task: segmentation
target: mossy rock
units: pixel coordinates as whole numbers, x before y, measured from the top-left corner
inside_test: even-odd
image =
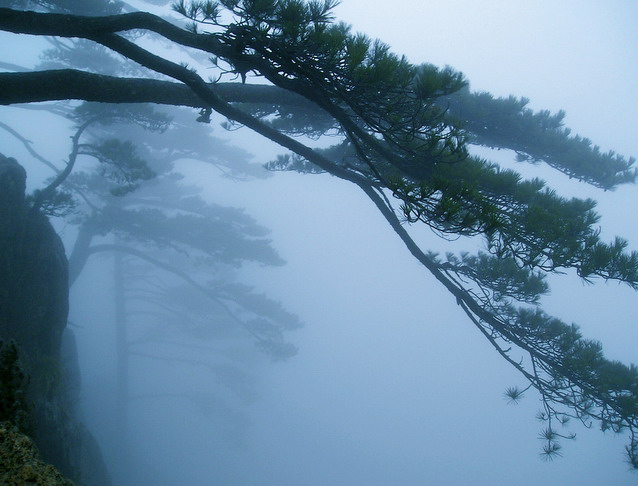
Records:
[[[66,479],[52,466],[40,460],[38,452],[32,440],[25,435],[19,432],[17,428],[7,422],[0,422],[0,484],[7,486],[73,486],[74,483]]]

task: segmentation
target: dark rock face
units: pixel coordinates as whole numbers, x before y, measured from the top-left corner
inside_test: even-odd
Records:
[[[14,160],[0,154],[0,341],[17,343],[20,363],[29,379],[26,395],[31,434],[44,460],[53,464],[64,474],[78,483],[103,486],[110,483],[96,443],[88,431],[77,420],[68,387],[69,381],[77,381],[77,377],[66,377],[67,370],[74,369],[74,364],[61,362],[61,345],[68,314],[68,266],[63,244],[45,215],[30,207],[25,196],[26,171]]]
[[[35,485],[42,486],[73,486],[72,482],[64,478],[54,467],[43,462],[39,457],[38,452],[32,440],[22,433],[14,426],[7,422],[0,422],[0,456],[3,460],[0,464],[0,484],[7,486]]]
[[[50,392],[51,374],[56,374],[62,333],[66,325],[68,313],[68,281],[66,257],[62,243],[44,215],[36,211],[31,211],[26,203],[24,194],[26,177],[24,169],[13,159],[0,156],[0,335],[6,340],[12,340],[19,344],[22,351],[24,364],[30,369],[49,370],[45,375],[31,376],[38,393],[42,391]]]

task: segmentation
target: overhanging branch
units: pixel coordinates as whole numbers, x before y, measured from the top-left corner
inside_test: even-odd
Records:
[[[174,82],[143,78],[123,78],[92,73],[71,69],[8,73],[0,73],[0,105],[74,99],[87,101],[113,103],[154,103],[168,105],[194,107],[202,107],[206,104],[186,85]],[[304,98],[296,94],[274,86],[266,85],[254,85],[234,83],[208,83],[209,88],[225,101],[231,103],[257,103],[303,107],[312,109],[314,105]]]

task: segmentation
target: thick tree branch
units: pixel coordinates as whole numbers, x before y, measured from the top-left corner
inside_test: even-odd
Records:
[[[202,107],[207,105],[188,86],[174,82],[141,78],[122,78],[97,74],[71,69],[11,73],[0,73],[0,104],[5,105],[37,102],[75,99],[87,101],[114,103],[153,103],[178,106]],[[229,103],[259,103],[318,109],[311,102],[300,96],[277,87],[268,85],[254,85],[234,83],[208,83],[209,88],[215,92],[217,96]]]
[[[108,34],[101,36],[90,36],[92,40],[101,44],[152,70],[178,80],[185,84],[211,108],[222,115],[249,128],[272,141],[306,159],[321,168],[339,177],[356,183],[363,182],[364,178],[344,168],[338,166],[306,145],[269,126],[247,113],[232,106],[221,98],[217,94],[200,76],[185,67],[167,60],[151,53],[131,42],[115,34]]]
[[[91,254],[91,243],[96,235],[96,232],[92,225],[86,223],[79,226],[79,231],[68,259],[69,267],[69,287],[72,287],[84,268],[88,259]]]
[[[258,55],[239,54],[234,46],[224,43],[215,35],[197,34],[180,28],[154,15],[144,12],[138,12],[114,16],[94,17],[86,17],[62,14],[43,14],[5,9],[0,9],[0,29],[16,33],[38,35],[51,35],[65,37],[78,37],[92,40],[112,49],[154,71],[162,73],[188,84],[201,98],[202,94],[196,87],[177,75],[177,70],[169,66],[169,62],[142,49],[118,36],[114,33],[138,29],[149,30],[183,46],[195,48],[234,62],[241,62],[260,72],[275,84],[311,100],[338,120],[351,136],[363,141],[383,157],[404,170],[409,168],[396,152],[385,146],[355,123],[344,108],[335,103],[318,91],[316,86],[310,86],[300,81],[283,76],[272,66],[269,60]],[[210,107],[221,113],[211,102]],[[140,50],[145,53],[140,57]]]
[[[0,8],[0,29],[17,34],[46,35],[65,37],[89,38],[93,36],[132,30],[137,29],[144,29],[156,32],[181,44],[187,45],[192,43],[192,34],[175,26],[155,15],[145,12],[138,12],[108,16],[100,16],[94,17],[65,14],[42,13],[4,8]]]

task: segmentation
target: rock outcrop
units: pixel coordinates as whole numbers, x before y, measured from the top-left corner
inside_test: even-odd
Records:
[[[69,387],[78,378],[66,376],[75,365],[67,363],[63,366],[61,358],[61,346],[68,315],[68,266],[62,242],[44,214],[30,205],[25,195],[26,171],[14,160],[0,154],[0,342],[15,343],[21,368],[29,380],[24,395],[28,410],[28,424],[21,427],[31,435],[43,459],[54,465],[65,475],[79,484],[89,484],[93,486],[105,486],[111,483],[94,439],[76,417]]]
[[[22,486],[26,485],[41,486],[72,486],[75,484],[68,480],[52,466],[43,462],[40,458],[37,450],[32,440],[8,422],[0,422],[0,479],[0,484],[7,486]]]

